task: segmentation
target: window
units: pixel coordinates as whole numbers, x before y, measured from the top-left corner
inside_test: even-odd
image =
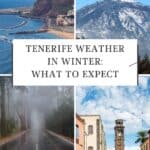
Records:
[[[79,127],[80,126],[76,125],[76,138],[79,138]]]
[[[93,150],[93,148],[94,147],[90,146],[89,145],[88,150]]]
[[[94,126],[90,125],[88,127],[88,134],[93,134],[93,127]]]

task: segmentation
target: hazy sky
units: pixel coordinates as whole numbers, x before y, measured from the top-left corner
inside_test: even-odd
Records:
[[[115,120],[118,119],[122,119],[126,121],[124,121],[125,129],[125,149],[128,150],[139,150],[139,144],[135,144],[136,136],[137,132],[143,130],[148,130],[150,127],[150,77],[140,77],[139,82],[139,86],[131,87],[78,87],[77,90],[77,106],[76,106],[78,115],[79,114],[97,114],[101,116],[103,122],[106,135],[107,146],[108,150],[114,150],[114,130]]]
[[[83,8],[82,7],[93,3],[97,1],[101,1],[99,0],[76,0],[76,3],[77,9]],[[139,2],[143,3],[145,5],[150,5],[150,0],[136,0]],[[128,0],[128,1],[129,1],[130,0]],[[134,0],[132,0],[132,1],[133,1]]]

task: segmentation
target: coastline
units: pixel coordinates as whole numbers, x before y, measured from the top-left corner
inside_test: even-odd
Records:
[[[44,27],[43,27],[37,31],[31,31],[27,32],[29,31],[25,31],[13,33],[10,34],[28,34],[33,32],[34,33],[46,32],[50,34],[53,34],[61,38],[68,39],[74,39],[74,32],[68,32],[63,29],[63,27],[56,29],[58,28],[51,28],[45,29],[46,22],[43,24],[45,24]],[[24,18],[37,19],[43,20],[43,18],[37,17],[35,17],[31,15],[23,14],[23,11],[20,12],[15,10],[17,12],[13,13],[10,9],[9,11],[8,9],[9,13],[7,11],[7,14],[14,15],[14,14]],[[24,21],[18,25],[12,27],[9,29],[13,29],[24,25],[27,24],[27,21]]]
[[[56,29],[49,28],[48,30],[47,28],[47,32],[53,34],[54,34],[61,38],[72,39],[74,39],[74,33],[64,31],[60,31]]]

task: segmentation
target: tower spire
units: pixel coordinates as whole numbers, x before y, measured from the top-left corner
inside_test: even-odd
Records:
[[[115,132],[115,150],[124,150],[124,130],[123,119],[117,119],[115,122],[115,128],[114,126]]]

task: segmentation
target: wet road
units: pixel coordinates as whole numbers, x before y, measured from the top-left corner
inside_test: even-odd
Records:
[[[67,142],[48,133],[40,132],[42,133],[30,132],[32,131],[28,132],[23,136],[17,140],[9,143],[0,147],[0,150],[72,150],[74,149],[73,144],[70,144],[70,142]],[[38,136],[39,135],[41,136]]]

